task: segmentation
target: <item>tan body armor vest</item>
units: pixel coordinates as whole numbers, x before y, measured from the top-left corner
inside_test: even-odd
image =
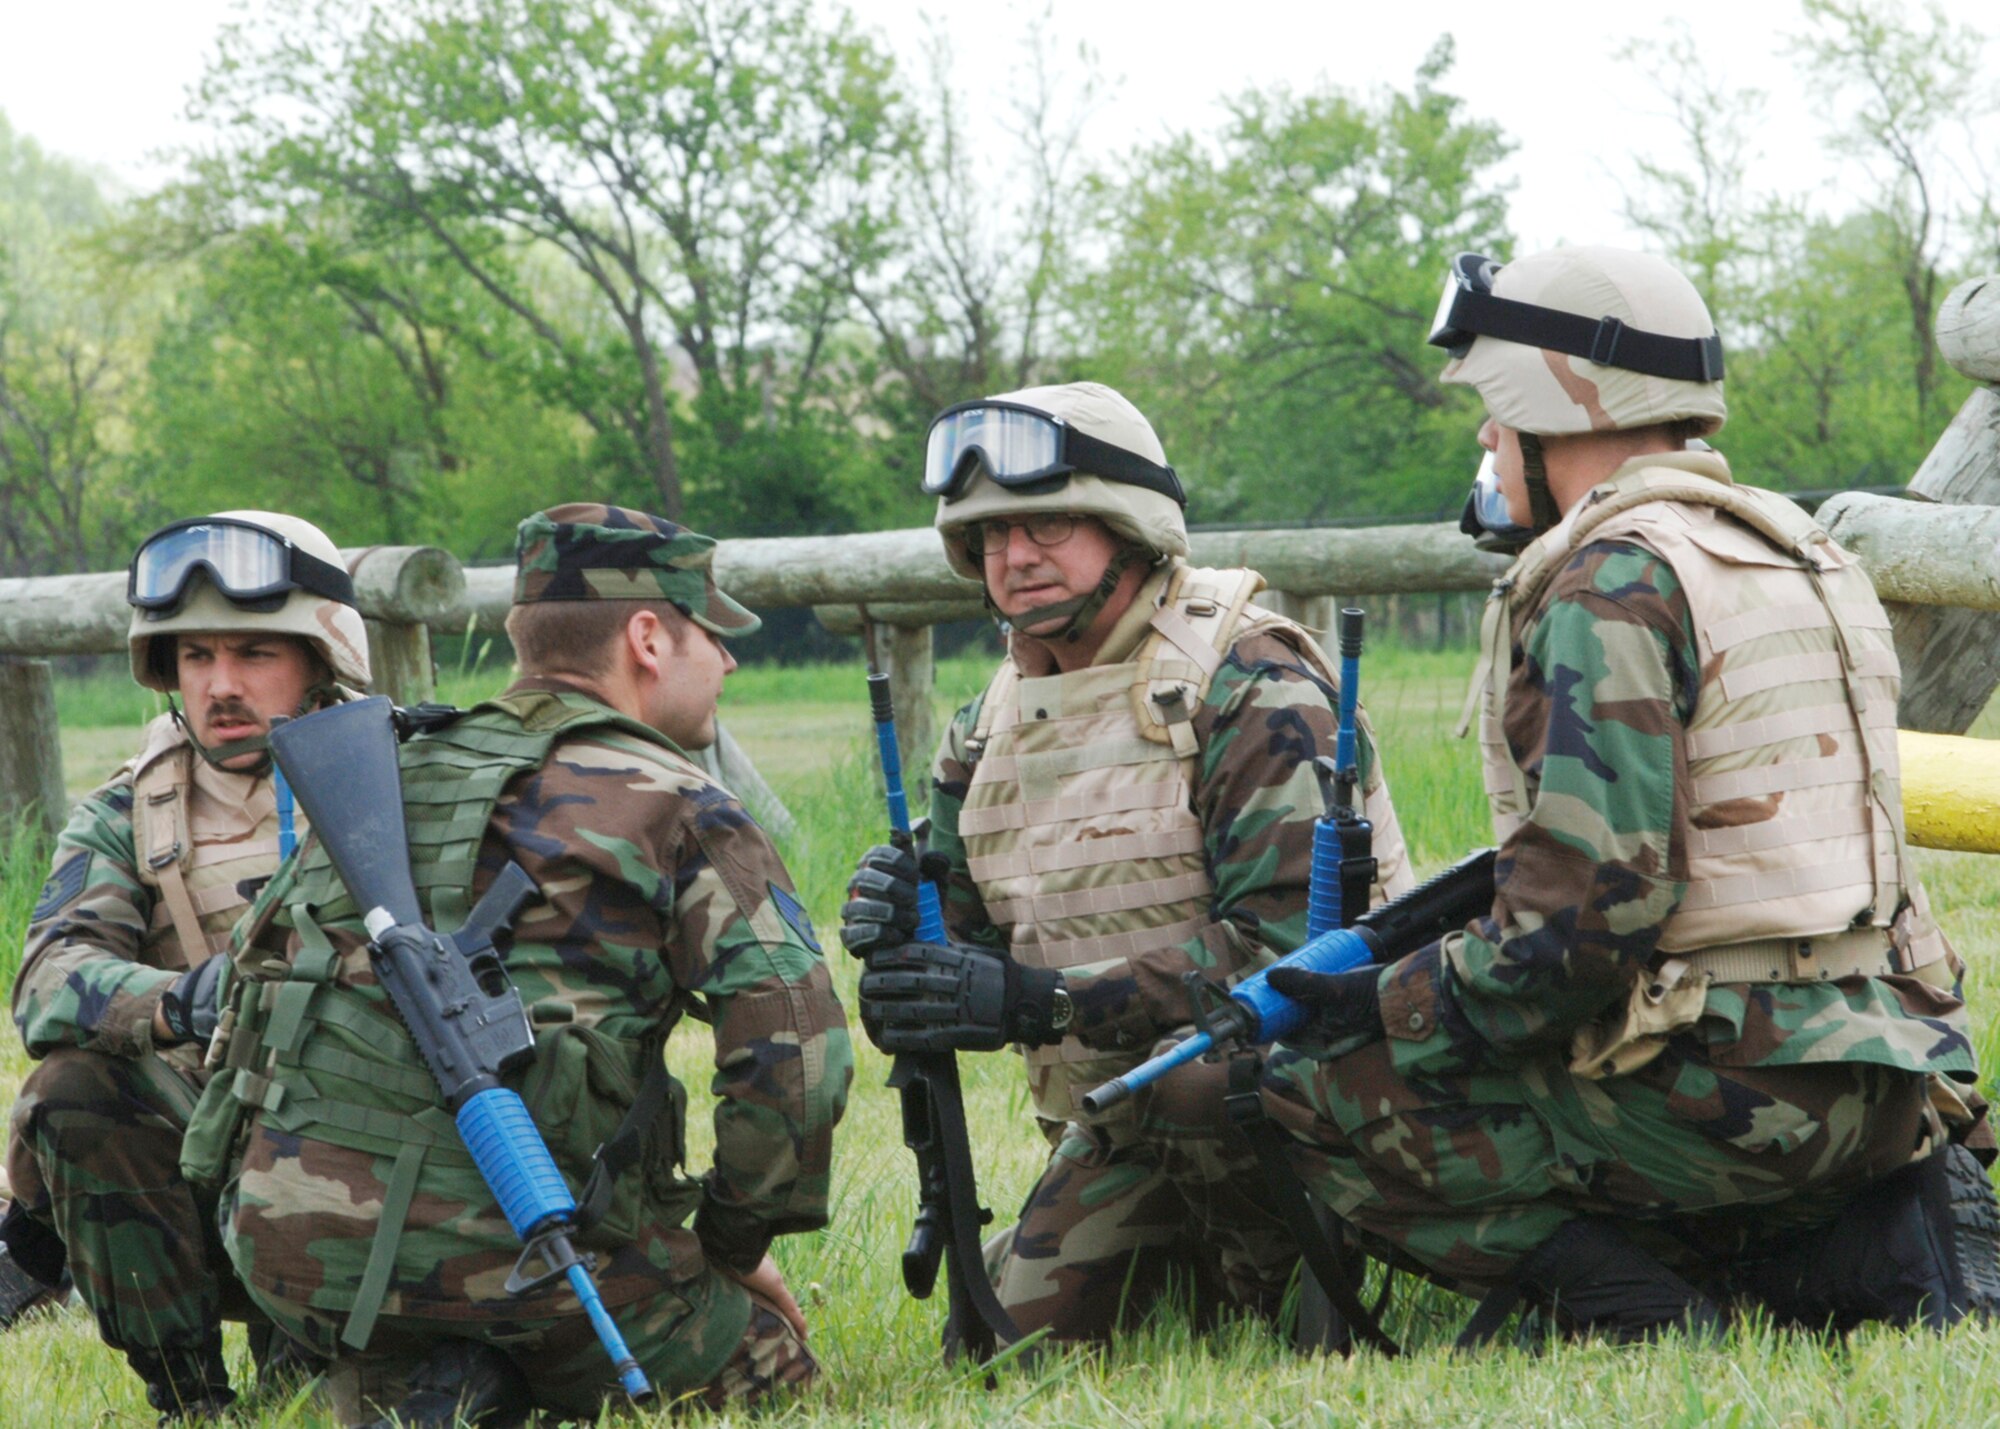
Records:
[[[1900,677],[1888,619],[1863,569],[1788,498],[1735,485],[1718,454],[1686,452],[1630,463],[1522,554],[1489,604],[1475,686],[1486,784],[1499,836],[1510,837],[1531,808],[1536,793],[1505,739],[1503,717],[1514,646],[1525,646],[1549,584],[1574,552],[1595,541],[1628,541],[1654,552],[1674,570],[1691,610],[1700,663],[1698,695],[1686,732],[1688,824],[1678,831],[1688,860],[1688,891],[1661,931],[1662,954],[1698,953],[1691,964],[1716,981],[1792,981],[1941,967],[1947,954],[1907,866],[1902,829],[1895,726]],[[1883,931],[1895,925],[1899,954]]]
[[[273,778],[216,770],[202,760],[172,716],[163,715],[148,725],[146,743],[133,763],[133,833],[137,876],[153,896],[152,920],[141,957],[149,965],[174,970],[197,965],[226,947],[230,931],[248,904],[243,885],[272,875],[279,863],[279,824]],[[302,811],[294,811],[295,833],[302,840],[307,829]]]
[[[959,821],[969,872],[995,925],[1007,932],[1013,956],[1026,965],[1103,974],[1145,956],[1158,977],[1158,957],[1199,938],[1207,952],[1203,975],[1228,985],[1269,960],[1266,950],[1214,916],[1202,825],[1192,807],[1199,749],[1191,718],[1231,647],[1250,634],[1286,633],[1317,674],[1331,685],[1336,676],[1307,631],[1249,601],[1264,582],[1254,571],[1200,569],[1177,564],[1166,571],[1164,597],[1155,606],[1149,585],[1105,642],[1107,654],[1131,646],[1130,658],[1032,679],[1006,660],[983,697],[969,746],[976,760]],[[1123,1120],[1129,1107],[1092,1119],[1081,1112],[1080,1095],[1137,1064],[1166,1026],[1126,1049],[1091,1049],[1075,1038],[1026,1052],[1037,1111],[1050,1122]],[[1365,811],[1374,821],[1379,885],[1408,885],[1408,863],[1385,783],[1379,781]]]

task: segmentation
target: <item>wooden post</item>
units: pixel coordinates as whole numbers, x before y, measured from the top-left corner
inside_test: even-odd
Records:
[[[62,828],[68,813],[62,771],[62,760],[51,667],[47,661],[0,656],[0,831],[10,834],[30,822],[52,836]]]
[[[1959,284],[1942,304],[1936,326],[1941,352],[1959,372],[1986,385],[1972,393],[1909,484],[1912,496],[1949,505],[2000,505],[2000,393],[1992,384],[2000,383],[2000,275]],[[1898,722],[1905,729],[1948,734],[1963,733],[1979,715],[2000,685],[2000,613],[1894,603],[1889,605],[1904,680]]]
[[[429,628],[424,624],[371,620],[364,621],[368,638],[372,692],[386,695],[398,705],[410,705],[435,699],[436,687]]]

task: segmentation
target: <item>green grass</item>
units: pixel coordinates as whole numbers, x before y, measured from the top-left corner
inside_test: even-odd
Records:
[[[1944,1337],[1868,1331],[1836,1345],[1744,1326],[1717,1348],[1676,1343],[1623,1351],[1567,1345],[1538,1356],[1503,1348],[1467,1358],[1444,1352],[1466,1307],[1441,1291],[1403,1292],[1391,1321],[1413,1351],[1400,1361],[1299,1359],[1261,1326],[1235,1322],[1204,1336],[1171,1311],[1102,1352],[1068,1351],[1004,1372],[995,1391],[937,1359],[941,1305],[907,1298],[897,1266],[915,1196],[885,1059],[857,1035],[857,1082],[837,1144],[833,1224],[825,1231],[782,1241],[777,1252],[814,1325],[813,1344],[828,1371],[823,1387],[767,1417],[773,1424],[982,1425],[1477,1425],[1699,1426],[1965,1425],[2000,1422],[2000,1330],[1965,1326]],[[748,668],[728,681],[723,716],[801,824],[783,850],[822,933],[842,1000],[852,1009],[858,966],[831,943],[841,891],[856,854],[882,832],[860,668]],[[1473,748],[1450,738],[1472,657],[1384,648],[1369,655],[1364,684],[1401,816],[1423,873],[1488,838]],[[71,1313],[35,1322],[0,1339],[0,1424],[149,1423],[136,1379],[96,1341],[88,1316]],[[998,1055],[961,1059],[984,1201],[1008,1219],[1043,1163],[1016,1059]],[[1970,989],[1987,1065],[2000,1061],[2000,1043],[1979,1013],[1996,989],[1984,955],[2000,943],[2000,877],[1981,856],[1919,852],[1923,872],[1952,937],[1971,962]],[[0,947],[14,946],[42,874],[40,850],[17,850],[0,863]],[[675,1038],[669,1054],[692,1091],[690,1164],[704,1165],[710,1123],[701,1102],[710,1056],[704,1029],[692,1025]],[[942,662],[937,719],[984,683],[983,661]],[[442,695],[463,702],[493,691],[503,675],[450,673]],[[0,1099],[9,1098],[28,1065],[16,1042],[0,1050]],[[101,732],[113,765],[130,749],[131,723]],[[311,1409],[290,1419],[271,1409],[249,1423],[323,1423]],[[247,1355],[232,1332],[232,1368],[248,1379]],[[79,710],[100,709],[104,698],[68,696]]]

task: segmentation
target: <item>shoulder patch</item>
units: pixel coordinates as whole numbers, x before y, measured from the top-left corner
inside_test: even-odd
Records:
[[[794,896],[771,881],[766,884],[772,901],[786,922],[814,953],[823,955],[823,950],[817,939],[809,917],[804,908]]]
[[[85,885],[91,856],[87,850],[77,850],[66,863],[54,870],[41,889],[39,897],[30,914],[30,922],[38,922],[50,916],[77,897]]]

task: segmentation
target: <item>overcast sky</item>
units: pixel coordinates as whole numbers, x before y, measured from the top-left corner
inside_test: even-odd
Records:
[[[1516,181],[1512,220],[1523,245],[1629,238],[1618,212],[1635,155],[1672,156],[1673,133],[1643,72],[1612,57],[1622,40],[1655,34],[1667,13],[1686,20],[1720,78],[1770,93],[1759,177],[1766,186],[1818,191],[1838,209],[1838,172],[1818,147],[1824,126],[1781,48],[1781,36],[1801,26],[1796,0],[1676,0],[1671,7],[1623,6],[1600,0],[1536,0],[1511,12],[1493,0],[1355,4],[1348,0],[1234,0],[1222,5],[1162,0],[1073,0],[1055,8],[1054,31],[1070,44],[1088,43],[1112,87],[1086,132],[1090,148],[1106,153],[1184,128],[1213,125],[1218,96],[1280,81],[1302,89],[1325,82],[1363,92],[1406,84],[1439,34],[1454,34],[1459,61],[1445,88],[1466,98],[1471,114],[1497,121],[1518,146],[1507,172]],[[0,0],[0,112],[52,151],[101,166],[132,188],[153,187],[172,172],[156,151],[196,136],[180,115],[218,29],[242,0]],[[944,15],[973,106],[999,107],[1027,18],[1041,12],[1040,4],[852,0],[853,11],[911,61],[924,12]],[[1989,0],[1945,0],[1952,18],[2000,33],[2000,10]],[[2000,78],[2000,47],[1991,47],[1985,65]]]

